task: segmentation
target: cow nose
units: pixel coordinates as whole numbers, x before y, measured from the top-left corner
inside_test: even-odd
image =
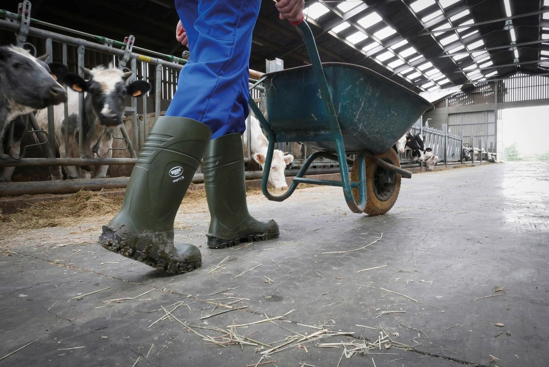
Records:
[[[68,101],[67,100],[67,93],[66,91],[63,87],[55,85],[57,86],[52,86],[49,92],[48,98],[53,104],[57,104]]]
[[[103,114],[105,113],[101,114],[101,121],[103,125],[108,126],[116,126],[121,124],[122,122],[120,117],[116,114],[110,113],[112,114]]]
[[[289,187],[287,185],[284,185],[282,186],[277,187],[275,188],[279,190],[286,189]]]

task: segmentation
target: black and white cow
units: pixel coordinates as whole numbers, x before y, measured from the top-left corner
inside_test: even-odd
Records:
[[[126,85],[127,80],[133,72],[125,72],[110,65],[109,67],[99,66],[91,70],[84,69],[84,79],[74,75],[69,75],[64,82],[71,87],[68,92],[68,116],[66,120],[63,106],[56,106],[54,115],[56,140],[60,157],[79,158],[79,134],[84,133],[84,158],[111,158],[113,141],[114,129],[121,125],[126,105],[126,96],[130,95],[136,97],[144,96],[151,88],[150,84],[146,81],[138,80]],[[67,178],[91,178],[91,173],[84,169],[78,169],[73,166],[66,166]],[[78,103],[79,95],[77,91],[84,92],[83,132],[79,131]],[[108,165],[97,165],[93,178],[105,178],[108,170]],[[36,115],[38,124],[43,127],[47,126],[47,111],[43,110]],[[52,175],[52,179],[62,179],[61,167]]]
[[[406,148],[410,149],[412,153],[412,160],[422,162],[424,161],[424,155],[425,149],[423,139],[421,133],[414,135],[410,133],[406,133]]]
[[[432,153],[432,148],[426,148],[426,150],[424,154],[424,159],[425,165],[428,171],[429,171],[433,170],[435,165],[437,164],[439,160],[438,156],[434,155],[433,151]]]
[[[13,46],[0,46],[0,140],[4,148],[0,152],[0,157],[5,158],[9,155],[15,158],[19,158],[19,145],[25,125],[21,116],[28,114],[51,105],[55,105],[67,101],[67,92],[57,80],[61,80],[67,75],[67,67],[59,63],[47,63],[43,61],[48,55],[36,58],[25,49]],[[0,170],[0,181],[10,181],[14,167],[7,167]],[[10,147],[6,147],[7,139],[6,132],[11,123],[13,126],[13,143]]]

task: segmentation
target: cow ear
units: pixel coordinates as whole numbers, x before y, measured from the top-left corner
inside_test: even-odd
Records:
[[[122,78],[125,81],[129,79],[133,74],[133,73],[134,72],[131,71],[123,73]]]
[[[67,74],[63,80],[63,84],[67,85],[68,87],[77,92],[81,92],[89,90],[88,89],[88,83],[82,78],[78,75],[74,73],[67,73]]]
[[[131,83],[131,84],[127,86],[127,92],[134,97],[139,97],[144,95],[150,91],[151,87],[150,83],[147,82],[142,80],[138,80]]]
[[[45,54],[38,57],[37,58],[38,60],[46,62],[45,61],[48,59],[49,55],[50,54],[46,53]]]
[[[92,78],[92,74],[91,70],[84,67],[80,68],[82,69],[84,76],[84,78],[89,80],[90,79]]]
[[[287,165],[293,162],[294,160],[294,159],[293,155],[289,154],[284,156],[284,161],[286,165]]]
[[[252,157],[256,162],[262,165],[266,164],[265,163],[265,156],[262,154],[258,153],[254,153]]]

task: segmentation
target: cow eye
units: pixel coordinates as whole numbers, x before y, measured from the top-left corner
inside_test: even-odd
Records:
[[[13,68],[15,69],[19,69],[23,67],[23,65],[24,64],[20,63],[17,62],[13,64]]]

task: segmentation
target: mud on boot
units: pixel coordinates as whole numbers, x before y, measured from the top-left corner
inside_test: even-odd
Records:
[[[148,233],[138,234],[120,228],[116,231],[112,228],[108,226],[102,226],[103,233],[99,236],[99,243],[106,249],[110,251],[140,262],[162,271],[173,274],[182,274],[200,268],[202,264],[202,259],[201,254],[198,248],[190,244],[173,244],[173,233]]]
[[[169,273],[178,274],[191,271],[201,266],[201,255],[198,248],[189,244],[174,244],[173,224],[181,202],[199,165],[211,135],[211,131],[206,125],[194,120],[176,117],[160,117],[155,123],[149,134],[131,175],[120,212],[103,229],[98,241],[103,248]]]

